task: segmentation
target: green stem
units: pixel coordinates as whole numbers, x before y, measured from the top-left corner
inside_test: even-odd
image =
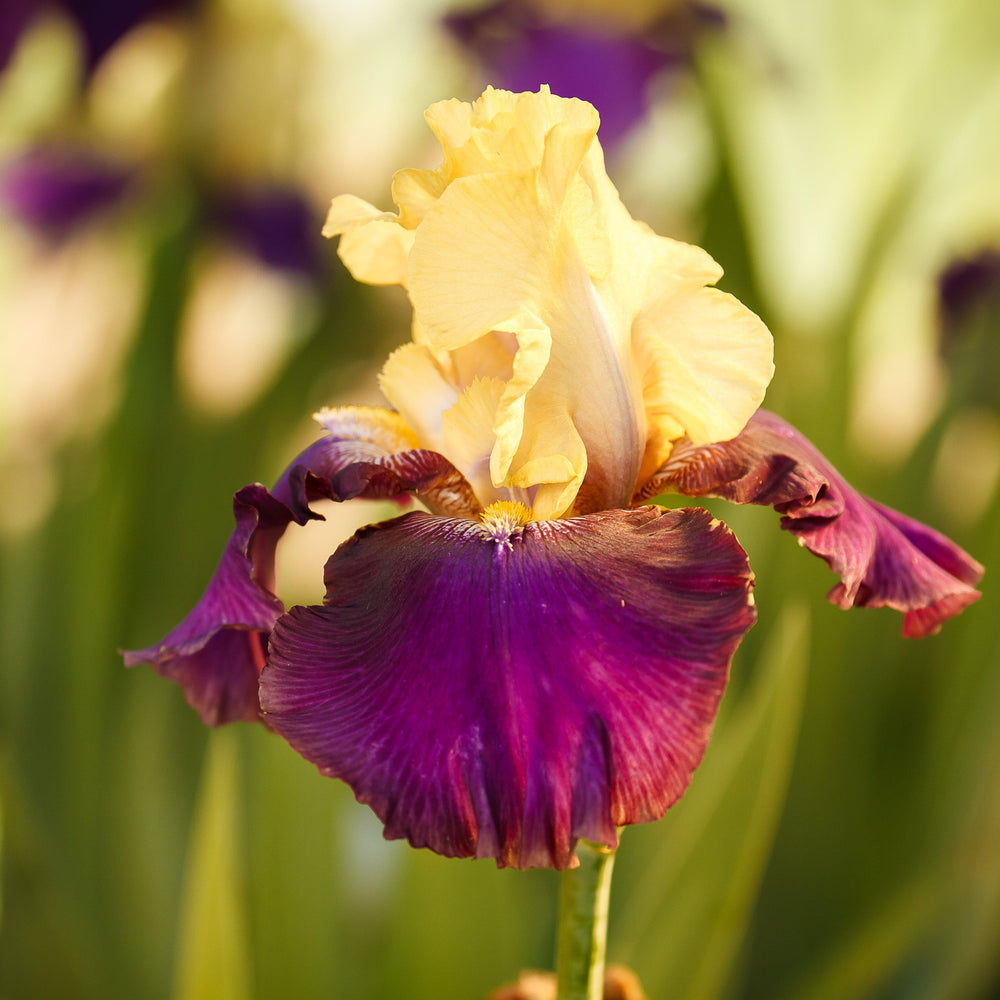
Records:
[[[614,850],[603,845],[581,840],[576,847],[580,863],[579,868],[563,871],[561,887],[557,966],[557,1000],[602,1000],[609,900]]]

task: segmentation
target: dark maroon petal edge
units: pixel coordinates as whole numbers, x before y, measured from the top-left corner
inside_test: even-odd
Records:
[[[258,676],[263,666],[267,635],[285,607],[274,591],[274,559],[276,546],[288,525],[322,517],[311,510],[309,503],[324,497],[340,502],[358,497],[371,498],[421,496],[430,504],[474,514],[480,508],[467,482],[447,460],[433,451],[417,450],[389,455],[370,441],[324,437],[303,451],[285,471],[271,493],[260,484],[251,484],[234,494],[233,507],[236,524],[204,595],[180,624],[152,647],[122,653],[126,667],[149,662],[160,674],[181,685],[187,699],[206,724],[215,726],[238,720],[259,720]]]
[[[274,627],[260,685],[265,722],[326,775],[342,779],[383,820],[386,835],[451,857],[493,857],[499,866],[563,868],[574,865],[578,837],[616,846],[618,826],[658,819],[684,791],[704,751],[737,645],[755,619],[747,557],[730,531],[703,510],[646,507],[526,525],[491,535],[479,523],[414,512],[361,530],[329,559],[325,606],[292,608]]]
[[[729,441],[701,447],[680,443],[664,466],[636,496],[639,501],[667,491],[692,496],[716,496],[736,503],[768,505],[784,515],[780,526],[796,535],[805,548],[824,559],[841,580],[828,594],[829,601],[843,608],[889,606],[904,613],[903,635],[920,638],[938,632],[942,623],[981,597],[975,588],[985,569],[946,536],[856,492],[803,434],[774,414],[760,409],[738,436]]]

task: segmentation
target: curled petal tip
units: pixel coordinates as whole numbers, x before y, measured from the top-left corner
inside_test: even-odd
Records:
[[[148,649],[123,653],[126,667],[148,662],[157,672],[182,686],[187,700],[206,724],[219,725],[233,721],[255,721],[259,714],[257,680],[264,661],[264,640],[285,606],[271,591],[274,545],[291,517],[289,510],[257,483],[240,490],[234,497],[233,506],[236,525],[205,593],[187,617],[161,641]]]
[[[309,506],[315,500],[420,496],[430,507],[473,517],[481,509],[466,480],[449,462],[433,452],[412,450],[390,453],[391,449],[412,440],[394,413],[348,408],[341,411],[324,411],[322,416],[329,433],[303,451],[285,471],[271,492],[258,483],[245,487],[234,495],[233,507],[236,524],[204,595],[182,622],[156,645],[123,654],[126,667],[145,662],[183,688],[186,698],[207,724],[216,725],[238,720],[253,721],[259,718],[258,682],[268,636],[285,607],[274,591],[274,559],[277,543],[291,522],[302,524],[319,516]]]
[[[641,499],[669,490],[693,496],[715,496],[735,502],[768,505],[783,514],[782,527],[796,535],[801,545],[823,558],[842,579],[827,597],[842,608],[889,606],[904,613],[903,635],[911,638],[936,633],[943,622],[980,598],[975,586],[983,576],[983,567],[944,535],[855,491],[802,433],[770,412],[759,410],[739,435],[728,441],[701,447],[681,444],[637,496]]]

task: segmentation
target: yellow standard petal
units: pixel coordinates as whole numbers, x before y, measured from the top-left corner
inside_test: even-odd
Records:
[[[338,254],[356,279],[371,284],[406,284],[408,255],[413,243],[413,233],[400,226],[396,217],[390,213],[383,213],[361,199],[348,195],[333,199],[323,231],[325,237],[341,236]]]
[[[490,471],[490,457],[496,441],[494,429],[499,404],[505,388],[504,380],[497,378],[475,378],[458,399],[442,416],[443,451],[468,480],[480,501],[486,505],[500,498],[500,494],[493,486]]]
[[[379,376],[379,383],[383,393],[409,427],[413,429],[422,447],[438,451],[446,455],[442,430],[442,419],[444,412],[456,403],[460,391],[448,377],[429,350],[421,345],[413,343],[400,347],[390,355]]]
[[[638,487],[665,461],[678,437],[704,443],[735,436],[760,403],[771,373],[771,337],[758,318],[729,295],[712,288],[722,269],[701,249],[658,236],[627,212],[605,170],[596,111],[584,102],[556,97],[547,90],[519,95],[490,88],[472,105],[450,100],[431,106],[425,118],[442,145],[443,163],[434,170],[400,170],[392,185],[398,214],[383,213],[359,199],[335,199],[326,233],[342,234],[340,253],[357,278],[374,282],[395,281],[407,287],[414,310],[414,343],[391,357],[382,375],[383,391],[427,447],[439,448],[474,482],[483,502],[522,501],[539,519],[628,504]]]

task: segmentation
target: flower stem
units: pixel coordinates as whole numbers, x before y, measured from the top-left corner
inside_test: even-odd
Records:
[[[557,1000],[602,1000],[610,887],[614,856],[614,850],[603,845],[581,840],[576,847],[580,863],[577,869],[563,871],[561,884],[557,966]]]

